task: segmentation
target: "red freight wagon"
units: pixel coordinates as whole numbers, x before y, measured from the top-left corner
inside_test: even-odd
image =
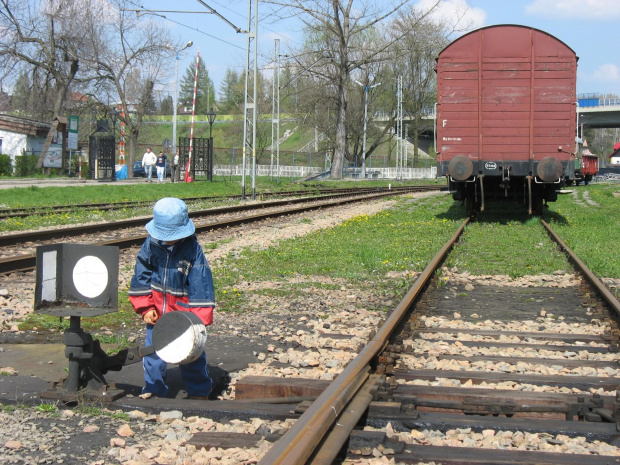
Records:
[[[575,182],[577,186],[582,180],[586,186],[598,172],[598,158],[595,154],[589,153],[582,153],[580,161],[578,158],[575,162],[576,167],[575,172]]]
[[[438,155],[438,176],[447,176],[453,199],[465,201],[469,215],[483,209],[487,199],[523,198],[531,212],[542,213],[543,201],[556,201],[556,191],[564,181],[573,180],[576,126],[576,79],[577,57],[574,51],[561,41],[549,34],[534,28],[516,25],[498,25],[475,30],[454,41],[439,54],[436,67],[437,77],[436,148]]]

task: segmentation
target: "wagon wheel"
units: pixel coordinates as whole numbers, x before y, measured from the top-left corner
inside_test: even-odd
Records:
[[[542,217],[543,216],[544,208],[543,197],[535,194],[532,200],[533,217],[534,216]]]
[[[474,192],[468,192],[465,199],[466,212],[467,216],[471,217],[476,216],[476,215],[479,211],[479,206],[477,201],[476,200]]]

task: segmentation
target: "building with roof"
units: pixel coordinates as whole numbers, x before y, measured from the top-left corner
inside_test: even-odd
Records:
[[[14,116],[4,115],[0,115],[0,153],[12,155],[20,155],[25,152],[30,152],[39,153],[51,127],[51,124]]]
[[[620,165],[620,142],[618,142],[614,145],[612,154],[610,156],[610,164],[613,165]]]
[[[8,115],[0,115],[0,153],[10,155],[12,162],[15,163],[15,157],[27,153],[39,154],[41,150],[51,127],[51,124]]]

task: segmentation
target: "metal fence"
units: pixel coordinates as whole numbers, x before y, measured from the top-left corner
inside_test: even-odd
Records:
[[[330,171],[319,167],[280,165],[279,167],[270,165],[262,165],[256,164],[256,176],[269,176],[279,178],[289,178],[293,179],[300,178],[318,177],[322,176],[325,177],[329,176]],[[397,180],[430,179],[435,178],[437,174],[437,168],[434,166],[427,168],[381,168],[365,169],[365,175],[367,179],[392,179]],[[243,176],[243,167],[239,164],[232,165],[214,165],[214,175],[228,177],[239,176]],[[362,168],[349,167],[342,170],[342,178],[362,178]],[[252,176],[252,169],[251,164],[247,164],[245,168],[245,176]]]

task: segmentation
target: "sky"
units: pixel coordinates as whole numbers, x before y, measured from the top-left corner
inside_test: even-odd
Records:
[[[470,30],[481,27],[500,24],[518,24],[538,28],[557,37],[575,51],[578,58],[577,94],[594,93],[620,95],[620,0],[444,0],[442,6],[435,14],[437,18],[454,18],[457,13],[466,11],[460,22]],[[226,21],[243,30],[248,28],[248,0],[145,0],[135,1],[136,9],[167,10],[159,13],[157,18],[165,23],[184,44],[191,39],[195,45],[181,53],[179,61],[179,78],[189,66],[194,66],[198,48],[217,91],[228,67],[242,72],[245,66],[247,34],[238,33]],[[301,45],[302,35],[300,22],[295,18],[277,21],[267,13],[269,6],[259,3],[258,52],[259,68],[270,68],[274,54],[274,39],[280,39],[280,54],[286,54],[289,46],[295,47]],[[216,10],[225,20],[213,14],[197,13],[207,10],[202,3]],[[435,0],[412,0],[411,3],[423,7]],[[191,12],[187,13],[176,13],[169,10]]]

